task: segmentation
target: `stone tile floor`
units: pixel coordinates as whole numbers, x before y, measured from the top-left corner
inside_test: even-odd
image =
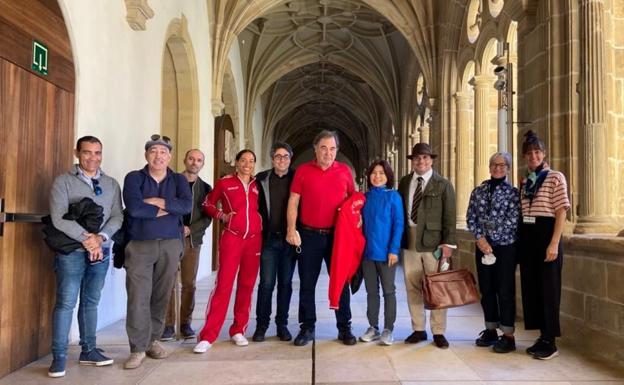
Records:
[[[266,341],[240,348],[229,342],[227,331],[231,318],[227,319],[218,342],[204,355],[193,354],[194,340],[169,342],[165,344],[173,353],[167,360],[147,359],[139,369],[128,371],[121,367],[129,352],[123,319],[98,332],[98,343],[116,362],[111,366],[97,368],[78,365],[79,346],[73,345],[70,350],[66,377],[59,379],[47,378],[47,369],[51,361],[50,355],[0,379],[0,385],[56,383],[61,384],[162,384],[167,385],[190,384],[312,384],[363,384],[367,385],[468,384],[624,384],[624,368],[586,355],[564,345],[559,346],[561,355],[550,361],[540,361],[532,358],[523,351],[536,339],[536,333],[522,330],[520,322],[516,337],[518,351],[507,354],[494,354],[486,348],[476,348],[474,340],[483,326],[481,309],[478,304],[450,310],[448,316],[448,331],[446,335],[451,345],[448,350],[437,349],[429,341],[414,345],[403,344],[403,340],[411,331],[402,274],[397,272],[398,311],[394,334],[396,341],[393,346],[388,347],[358,342],[356,346],[345,346],[337,342],[334,315],[328,308],[326,299],[328,275],[322,274],[317,287],[317,309],[318,319],[315,345],[300,347],[277,340],[273,324],[268,332]],[[366,294],[363,288],[352,297],[353,331],[357,337],[366,330]],[[196,330],[201,327],[208,297],[214,281],[209,278],[199,282],[193,324]],[[297,331],[298,281],[295,277],[290,330],[294,336]],[[255,310],[252,306],[252,317],[247,334],[249,340],[255,328]],[[230,307],[228,318],[233,313]]]

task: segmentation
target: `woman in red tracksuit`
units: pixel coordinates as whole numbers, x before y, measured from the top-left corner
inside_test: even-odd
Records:
[[[244,335],[248,323],[252,294],[259,268],[262,239],[261,233],[262,221],[258,209],[258,189],[253,175],[256,157],[251,150],[245,149],[236,154],[236,173],[224,176],[217,182],[214,189],[206,198],[203,204],[205,213],[225,223],[225,228],[222,233],[219,243],[219,268],[214,288],[210,296],[206,312],[206,322],[199,335],[197,344],[194,349],[194,353],[204,353],[216,340],[224,322],[235,278],[237,278],[237,285],[234,309],[234,320],[229,330],[232,342],[239,346],[247,346],[248,342]],[[220,200],[222,209],[216,206]]]

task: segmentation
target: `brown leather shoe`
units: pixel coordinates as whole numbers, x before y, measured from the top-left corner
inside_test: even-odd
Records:
[[[443,334],[437,334],[433,335],[433,341],[435,345],[439,348],[443,349],[447,349],[449,347],[449,343]]]
[[[142,363],[146,356],[145,352],[132,352],[126,362],[124,364],[124,369],[135,369],[139,367]]]
[[[159,341],[155,340],[156,341],[153,341],[150,347],[146,352],[146,355],[154,359],[163,359],[168,357],[169,353]]]

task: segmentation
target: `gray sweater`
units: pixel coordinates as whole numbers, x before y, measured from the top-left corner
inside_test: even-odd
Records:
[[[74,165],[72,170],[57,177],[54,181],[50,195],[50,215],[54,226],[71,238],[82,243],[86,238],[82,233],[88,232],[75,221],[61,218],[68,210],[70,204],[80,201],[83,197],[90,197],[94,202],[103,207],[103,215],[104,213],[103,225],[100,231],[110,237],[121,227],[123,219],[120,188],[116,180],[106,175],[102,171],[99,183],[103,193],[97,196],[92,187],[78,176],[78,166]]]

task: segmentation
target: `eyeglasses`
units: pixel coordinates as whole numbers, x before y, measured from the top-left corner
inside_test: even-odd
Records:
[[[288,160],[290,159],[290,155],[289,154],[279,155],[281,154],[277,154],[275,155],[274,155],[273,159],[277,161],[284,160]]]
[[[507,164],[505,163],[493,163],[495,164],[491,164],[490,167],[495,168],[497,168],[502,169],[507,168]]]
[[[99,180],[97,179],[93,179],[92,177],[91,182],[92,180],[93,190],[96,196],[98,196],[102,194],[103,192],[102,188],[99,185]]]
[[[150,138],[152,141],[156,141],[162,138],[163,141],[170,144],[171,140],[168,136],[162,136],[158,134],[155,134],[150,137]]]

